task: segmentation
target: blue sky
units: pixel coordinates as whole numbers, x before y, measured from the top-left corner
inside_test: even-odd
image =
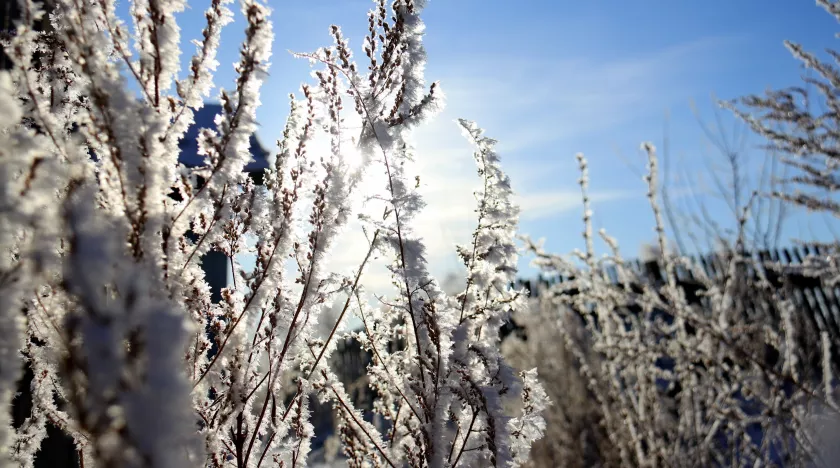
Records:
[[[419,168],[428,207],[418,221],[427,241],[433,273],[443,274],[457,266],[452,243],[467,241],[472,226],[473,190],[478,184],[469,147],[453,120],[459,116],[476,121],[501,143],[498,148],[523,206],[521,231],[545,239],[547,248],[562,253],[583,245],[575,152],[585,152],[590,166],[595,228],[605,228],[619,240],[627,256],[637,255],[640,244],[653,240],[653,222],[639,175],[645,164],[638,145],[647,139],[662,147],[667,112],[672,166],[682,176],[672,181],[677,197],[689,186],[701,193],[710,187],[704,172],[717,153],[708,144],[689,105],[693,99],[702,118],[714,124],[712,93],[725,99],[797,83],[802,70],[781,43],[790,38],[813,50],[833,45],[837,22],[811,1],[706,0],[701,2],[650,0],[626,1],[592,1],[430,0],[423,16],[427,27],[428,81],[439,80],[447,97],[447,109],[417,134]],[[309,63],[292,58],[287,50],[307,52],[330,43],[329,24],[339,24],[357,48],[367,25],[365,14],[372,4],[366,0],[314,0],[273,2],[275,41],[270,77],[263,87],[259,137],[269,148],[280,134],[287,110],[287,95],[308,79]],[[216,85],[230,87],[243,26],[237,6],[237,21],[224,29]],[[183,16],[184,62],[193,49],[186,41],[199,37],[207,1],[195,1]],[[787,224],[786,235],[809,237],[829,235],[824,219],[795,216]],[[710,210],[715,217],[731,217],[721,205],[710,199]],[[759,166],[761,151],[748,151],[755,171]],[[736,123],[725,111],[720,111],[725,129]],[[752,148],[761,142],[753,137],[746,143]]]

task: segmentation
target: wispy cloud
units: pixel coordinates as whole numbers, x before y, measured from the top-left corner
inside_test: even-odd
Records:
[[[520,218],[526,221],[541,219],[580,208],[582,204],[582,196],[580,191],[556,191],[530,194],[518,197],[518,202],[522,210]],[[616,190],[597,192],[589,196],[592,202],[603,202],[618,201],[625,198],[637,196],[636,192],[620,191]]]
[[[499,136],[505,151],[520,151],[539,145],[607,131],[613,127],[652,112],[660,112],[664,106],[683,101],[693,92],[692,78],[700,73],[712,72],[720,60],[715,60],[725,48],[742,39],[739,35],[706,38],[652,52],[630,55],[613,59],[595,56],[587,58],[582,51],[569,58],[547,58],[536,56],[505,57],[493,56],[471,57],[453,57],[438,66],[447,71],[440,79],[450,99],[450,112],[481,119],[487,127],[502,129],[504,135]]]

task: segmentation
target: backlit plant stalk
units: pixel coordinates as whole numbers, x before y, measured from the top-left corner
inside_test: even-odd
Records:
[[[256,0],[239,1],[245,28],[233,87],[219,91],[221,110],[212,127],[198,131],[198,148],[206,164],[190,169],[179,162],[179,144],[211,90],[221,29],[233,19],[228,0],[211,0],[205,25],[183,79],[176,80],[181,67],[177,16],[187,5],[179,0],[139,0],[131,4],[129,28],[109,0],[58,0],[50,33],[36,33],[32,24],[45,13],[32,0],[20,0],[24,15],[8,48],[16,67],[0,76],[0,178],[0,246],[4,253],[0,269],[0,355],[0,397],[9,408],[22,359],[36,372],[31,391],[35,409],[18,429],[12,428],[8,411],[0,416],[1,462],[31,466],[49,422],[74,438],[84,467],[305,466],[314,432],[309,413],[311,397],[333,403],[346,458],[353,466],[514,466],[527,458],[530,444],[543,433],[540,413],[548,401],[532,370],[518,377],[500,356],[498,329],[509,312],[521,306],[521,292],[508,289],[515,273],[517,211],[491,142],[472,122],[460,122],[473,144],[483,183],[473,244],[459,249],[468,269],[468,286],[461,296],[447,297],[427,270],[422,239],[412,231],[413,218],[423,205],[420,195],[406,182],[405,165],[413,156],[409,133],[443,105],[438,84],[425,88],[420,0],[377,1],[369,16],[369,31],[363,46],[370,65],[360,72],[339,27],[330,27],[334,45],[309,54],[316,82],[302,87],[302,99],[292,96],[289,116],[273,162],[259,187],[244,173],[273,38],[268,6]],[[371,425],[349,397],[329,364],[336,343],[354,335],[376,356],[368,371],[379,395],[374,409],[392,422],[385,431]],[[355,215],[369,231],[368,254],[349,276],[330,267],[330,249]],[[395,290],[375,308],[362,286],[371,258],[382,253],[390,258]],[[208,252],[220,252],[229,258],[233,281],[214,304],[200,261]],[[386,184],[371,197],[384,211],[354,213],[361,185],[371,173],[381,173]],[[314,335],[325,310],[334,302],[344,305],[326,340]],[[364,332],[341,332],[350,313],[364,322]],[[363,124],[360,132],[344,123],[347,102]],[[255,256],[255,268],[246,271],[235,259],[242,254]],[[523,399],[519,415],[507,411],[505,402]],[[329,150],[312,149],[318,138],[329,140]],[[361,151],[362,163],[351,163],[350,154]]]

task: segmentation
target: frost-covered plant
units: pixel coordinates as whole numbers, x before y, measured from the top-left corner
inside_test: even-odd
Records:
[[[181,79],[177,15],[187,4],[178,0],[134,0],[130,8],[133,31],[118,17],[112,0],[58,0],[51,15],[52,31],[38,34],[32,25],[45,14],[33,0],[21,0],[22,19],[6,49],[15,67],[0,76],[0,351],[0,397],[8,410],[23,361],[34,370],[32,412],[20,427],[13,430],[7,409],[0,413],[0,463],[32,466],[48,421],[74,438],[83,466],[120,467],[257,466],[305,466],[313,433],[309,412],[312,397],[333,405],[340,419],[339,437],[350,466],[516,466],[545,428],[540,413],[548,402],[533,370],[517,375],[500,357],[498,328],[510,311],[522,306],[521,293],[509,287],[515,273],[517,209],[492,144],[472,122],[459,122],[474,145],[483,187],[478,193],[478,224],[470,245],[458,249],[469,271],[464,292],[452,298],[443,293],[427,269],[422,240],[412,231],[412,220],[423,202],[404,172],[412,156],[410,131],[443,105],[438,85],[424,85],[422,0],[376,0],[363,46],[370,65],[360,71],[338,26],[330,27],[334,45],[303,56],[316,66],[314,85],[303,85],[303,100],[294,99],[276,156],[260,187],[242,171],[250,160],[249,146],[273,37],[268,7],[257,0],[239,1],[246,26],[233,88],[220,91],[221,110],[214,127],[199,130],[198,145],[206,164],[190,169],[179,162],[179,143],[211,89],[221,28],[233,19],[228,0],[211,0],[202,37]],[[365,328],[352,334],[375,358],[367,373],[377,397],[374,410],[391,423],[382,432],[356,407],[328,362],[348,313],[357,314]],[[351,275],[329,269],[329,249],[353,215],[359,217],[369,235],[366,258]],[[390,257],[395,290],[375,308],[361,286],[370,258],[381,253]],[[234,280],[215,304],[199,263],[211,250],[228,256]],[[383,173],[384,188],[368,198],[383,211],[352,212],[369,173]],[[317,338],[320,320],[334,300],[344,303],[326,339]],[[352,140],[344,106],[349,101],[363,126]],[[256,257],[254,270],[244,269],[235,259],[242,253]],[[317,138],[329,139],[329,150],[318,153],[310,147]],[[504,410],[511,399],[522,399],[518,416]],[[362,154],[361,165],[350,161],[357,148]]]
[[[723,261],[723,271],[711,277],[693,261],[669,252],[657,194],[657,160],[653,146],[646,143],[649,164],[646,182],[655,220],[663,277],[658,283],[625,264],[615,240],[602,231],[602,238],[611,252],[598,259],[595,254],[588,194],[588,172],[585,157],[578,155],[584,204],[584,251],[575,251],[571,258],[546,253],[538,244],[526,239],[529,250],[536,255],[535,264],[545,272],[563,278],[540,295],[540,319],[554,324],[598,408],[592,410],[612,443],[612,449],[598,455],[598,464],[614,464],[615,450],[622,466],[689,466],[760,465],[807,466],[830,463],[824,452],[840,413],[836,400],[836,341],[826,328],[802,309],[787,275],[769,277],[767,265],[747,253],[744,243],[746,210],[739,216],[740,234]],[[579,335],[576,324],[582,322],[584,340]]]
[[[840,53],[834,48],[825,49],[826,59],[807,51],[799,44],[786,40],[785,45],[809,72],[803,79],[803,85],[780,90],[767,91],[764,96],[754,95],[723,104],[730,109],[756,132],[767,140],[771,149],[777,152],[778,158],[789,170],[790,175],[786,181],[794,187],[794,191],[775,191],[773,195],[792,204],[814,212],[822,212],[834,218],[840,217],[840,203],[837,199],[837,193],[840,188],[840,153],[838,147],[840,132]],[[836,245],[827,244],[819,256],[810,257],[797,271],[815,276],[836,275],[840,254]],[[840,1],[818,0],[815,2],[840,22]],[[840,281],[840,276],[831,276],[831,282]]]

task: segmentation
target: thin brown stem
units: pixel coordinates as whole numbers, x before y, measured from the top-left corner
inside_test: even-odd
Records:
[[[380,231],[377,229],[374,233],[370,246],[363,260],[356,273],[354,281],[343,306],[342,310],[320,352],[314,362],[307,377],[307,380],[311,378],[334,336],[348,309],[352,298],[356,291],[364,269],[376,247],[376,241]]]
[[[396,466],[390,459],[385,452],[371,435],[359,421],[354,413],[343,400],[335,389],[331,385],[330,388],[344,411],[353,421],[356,425],[361,430],[374,446],[391,468],[396,468]]]
[[[472,431],[472,429],[477,418],[478,411],[474,409],[472,418],[469,426],[458,454],[454,461],[451,465],[452,467],[456,467],[459,460],[463,453]],[[453,445],[455,444],[455,440],[453,440]]]

